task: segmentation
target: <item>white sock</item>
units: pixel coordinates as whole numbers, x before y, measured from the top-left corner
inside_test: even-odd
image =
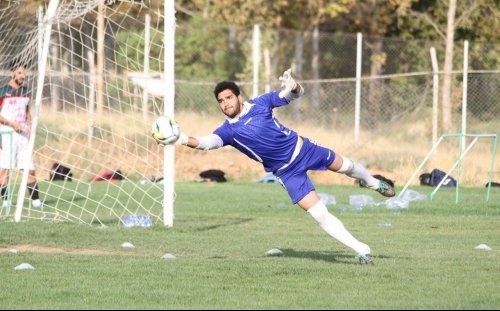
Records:
[[[348,158],[342,156],[343,160],[342,167],[336,172],[341,173],[353,178],[360,179],[364,181],[368,187],[376,190],[379,184],[379,180],[373,177],[361,164],[354,162]]]
[[[32,206],[35,208],[41,208],[42,204],[42,203],[40,199],[34,199],[36,200],[32,200]]]
[[[332,215],[327,209],[323,202],[320,201],[307,211],[318,223],[321,228],[331,236],[348,247],[352,248],[356,253],[365,254],[370,254],[370,247],[367,245],[359,241],[350,234],[339,219]]]

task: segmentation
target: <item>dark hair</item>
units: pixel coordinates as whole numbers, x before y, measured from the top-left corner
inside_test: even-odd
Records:
[[[10,71],[15,71],[17,69],[21,67],[26,68],[26,64],[21,60],[19,59],[14,59],[9,63],[9,67]]]
[[[238,86],[234,82],[230,81],[222,81],[217,84],[214,90],[214,94],[217,100],[218,95],[223,91],[228,89],[232,91],[236,96],[239,96],[240,94],[240,90]]]

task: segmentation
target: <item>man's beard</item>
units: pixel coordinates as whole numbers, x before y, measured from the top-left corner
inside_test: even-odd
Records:
[[[17,85],[20,86],[24,83],[24,80],[20,81],[19,79],[16,79],[14,80]]]

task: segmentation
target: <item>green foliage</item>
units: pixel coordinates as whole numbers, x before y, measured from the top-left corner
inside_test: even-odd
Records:
[[[484,41],[482,42],[494,41],[498,42],[498,34],[497,30],[498,26],[499,2],[494,0],[462,0],[456,1],[457,7],[455,18],[455,33],[454,40],[458,42],[466,40]],[[438,39],[444,39],[447,23],[448,5],[448,1],[425,1],[419,0],[412,3],[411,10],[405,18],[400,19],[400,28],[404,29],[403,33],[413,38],[437,40]]]
[[[176,30],[176,58],[175,69],[177,78],[190,80],[195,79],[207,80],[235,78],[235,72],[239,72],[241,65],[241,59],[240,42],[231,39],[230,33],[236,29],[228,27],[221,27],[217,24],[209,23],[204,19],[195,17],[190,22],[178,26]],[[142,71],[144,62],[144,41],[145,35],[143,30],[128,30],[118,32],[116,37],[118,54],[116,59],[118,63],[132,71]],[[152,30],[151,37],[150,62],[150,71],[163,71],[163,51],[162,46],[163,38],[161,30]]]
[[[177,30],[176,35],[176,74],[179,79],[188,79],[215,80],[236,78],[234,73],[241,70],[242,62],[241,64],[242,57],[240,48],[241,42],[237,41],[237,30],[233,27],[221,27],[218,23],[209,22],[205,19],[196,17],[191,20],[189,24],[180,25]]]
[[[116,53],[116,61],[122,66],[132,71],[143,71],[145,39],[145,30],[127,29],[128,30],[119,31],[116,35],[116,49],[119,53]],[[150,37],[151,36],[149,63],[150,70],[155,71],[161,71],[163,59],[162,44],[163,40],[161,30],[151,29]]]

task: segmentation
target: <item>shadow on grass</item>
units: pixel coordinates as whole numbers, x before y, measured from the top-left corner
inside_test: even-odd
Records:
[[[200,232],[202,232],[217,229],[223,227],[229,226],[242,224],[243,223],[248,222],[253,220],[253,218],[236,218],[238,219],[233,219],[225,221],[222,223],[215,224],[202,227],[196,229],[195,231]]]
[[[307,258],[315,260],[319,260],[331,263],[338,263],[352,265],[352,264],[359,265],[359,262],[355,254],[348,254],[336,252],[324,251],[297,251],[293,249],[281,249],[283,253],[282,257],[302,258]],[[375,265],[378,258],[390,258],[386,256],[375,256],[374,259]]]

